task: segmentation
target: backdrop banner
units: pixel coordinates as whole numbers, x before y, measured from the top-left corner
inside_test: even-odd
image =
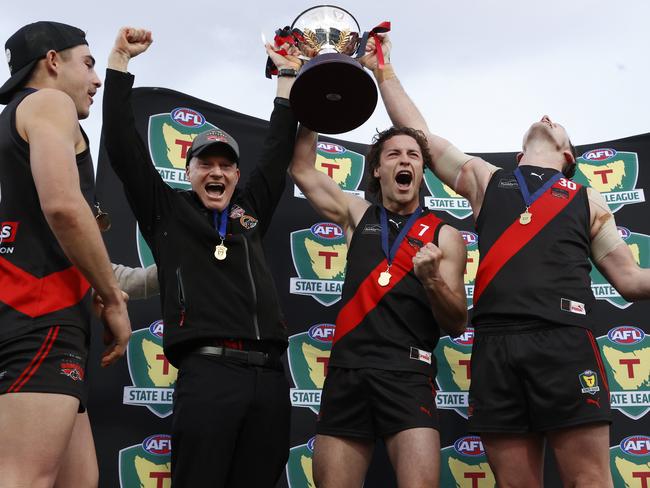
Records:
[[[290,180],[265,239],[266,255],[278,289],[290,334],[285,370],[291,381],[292,422],[290,458],[278,487],[314,488],[311,470],[315,426],[345,274],[346,246],[342,228],[318,216]],[[159,297],[128,303],[134,333],[125,360],[107,369],[98,368],[102,334],[94,333],[89,408],[100,465],[101,487],[170,487],[170,433],[173,393],[177,372],[161,351],[164,332]],[[616,488],[650,488],[650,364],[650,303],[628,304],[594,268],[590,277],[597,302],[593,315],[594,331],[608,374],[614,419],[611,430],[611,466]],[[190,188],[185,178],[185,155],[194,136],[212,126],[225,130],[238,141],[243,162],[257,161],[269,122],[238,113],[166,88],[135,88],[133,98],[137,127],[162,178],[173,188]],[[620,233],[641,267],[650,267],[650,219],[643,189],[650,188],[650,133],[578,147],[578,169],[574,180],[599,190],[615,215]],[[438,363],[437,396],[441,429],[441,487],[491,488],[496,486],[485,456],[480,438],[466,433],[473,332],[471,328],[460,338],[442,337],[434,353]],[[102,140],[97,171],[97,194],[103,210],[111,214],[113,227],[104,237],[113,262],[132,266],[151,265],[152,255],[140,234],[119,182],[110,165]],[[480,256],[469,203],[427,171],[421,193],[424,204],[462,232],[468,253],[465,281],[471,317],[473,287]],[[317,168],[335,180],[344,191],[364,197],[366,188],[365,157],[368,145],[321,136],[318,145]],[[397,486],[383,444],[379,442],[366,482],[366,488]],[[484,153],[477,155],[505,169],[515,167],[515,153]],[[547,452],[546,487],[561,486],[552,454]],[[241,168],[243,183],[253,167],[245,163]],[[580,387],[581,378],[566,378]]]

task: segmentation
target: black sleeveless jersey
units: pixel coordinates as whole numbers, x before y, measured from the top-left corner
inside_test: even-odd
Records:
[[[0,114],[0,340],[17,336],[34,328],[56,324],[87,328],[90,320],[89,284],[67,258],[51,230],[42,211],[30,167],[29,144],[17,133],[15,119],[16,109],[25,97],[35,91],[29,89],[18,93]],[[94,195],[94,173],[90,150],[86,149],[77,156],[80,184],[89,205]]]
[[[526,207],[523,197],[513,171],[500,170],[494,173],[487,187],[481,210],[476,222],[481,260],[477,274],[474,301],[473,325],[477,327],[510,324],[530,320],[542,320],[560,324],[592,327],[592,322],[588,315],[595,301],[591,288],[590,271],[590,211],[586,188],[562,177],[530,207],[531,222],[523,226],[519,220]],[[553,169],[525,165],[520,168],[531,195],[558,172]]]
[[[437,245],[439,231],[443,222],[428,210],[424,210],[402,242],[396,254],[390,270],[392,276],[389,286],[381,287],[378,282],[379,274],[387,269],[387,261],[382,248],[381,240],[380,207],[373,204],[366,212],[355,230],[348,250],[346,275],[342,293],[343,304],[336,321],[336,330],[329,365],[334,367],[353,368],[371,368],[410,371],[436,375],[436,367],[433,352],[440,335],[426,292],[413,270],[412,258],[425,243],[432,242]],[[388,212],[389,246],[393,243],[409,216],[402,216]]]

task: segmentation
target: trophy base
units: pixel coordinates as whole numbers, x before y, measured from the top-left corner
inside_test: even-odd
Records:
[[[378,97],[376,87],[372,78],[357,61],[350,57],[339,53],[320,54],[303,66],[291,90],[290,100],[293,111],[299,121],[313,131],[326,134],[337,134],[347,132],[360,126],[371,116],[376,106]]]

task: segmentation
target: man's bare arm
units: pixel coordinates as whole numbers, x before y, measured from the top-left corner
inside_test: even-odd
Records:
[[[368,43],[366,49],[367,54],[359,60],[362,64],[372,70],[374,75],[378,82],[381,95],[392,123],[396,126],[411,127],[422,131],[426,135],[433,165],[431,169],[439,179],[463,196],[468,199],[476,216],[481,207],[484,193],[491,176],[498,168],[483,160],[463,153],[444,138],[432,133],[420,111],[405,91],[398,78],[392,64],[387,63],[383,69],[379,69],[376,58],[375,49],[375,43],[372,38]],[[382,36],[382,47],[385,59],[389,59],[391,45],[388,36]]]
[[[650,298],[650,269],[641,268],[635,259],[630,249],[625,243],[618,233],[614,217],[605,201],[599,193],[591,188],[587,188],[591,215],[591,253],[593,262],[601,272],[616,289],[624,299],[630,302]]]
[[[325,218],[342,226],[346,231],[346,235],[350,236],[365,211],[371,204],[365,200],[345,193],[334,180],[324,173],[316,169],[316,150],[317,134],[302,126],[299,129],[292,160],[289,169],[290,175],[315,210]]]
[[[424,286],[435,318],[439,326],[453,337],[461,335],[466,330],[467,316],[466,296],[463,277],[466,264],[466,247],[460,233],[451,226],[446,225],[440,230],[439,239],[439,246],[429,243],[421,249],[413,259],[414,271]]]
[[[97,225],[91,211],[80,190],[75,147],[81,139],[75,106],[71,99],[64,92],[44,89],[28,97],[19,106],[16,116],[18,131],[24,133],[30,146],[30,164],[41,208],[48,223],[62,248],[72,263],[76,266],[102,298],[105,305],[102,318],[113,336],[112,344],[103,355],[102,365],[108,365],[123,355],[131,333],[131,329],[124,299],[113,274],[109,259]]]

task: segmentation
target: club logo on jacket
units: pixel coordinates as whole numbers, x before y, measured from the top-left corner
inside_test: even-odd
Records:
[[[365,157],[361,154],[351,150],[337,143],[322,141],[317,142],[316,169],[326,174],[335,181],[344,192],[356,195],[361,198],[365,198],[365,192],[357,189],[362,181],[365,165]],[[305,198],[302,193],[296,185],[294,185],[294,197],[301,198]]]
[[[625,205],[645,202],[644,190],[636,187],[639,169],[638,154],[633,152],[618,151],[612,148],[601,148],[590,149],[577,159],[577,169],[573,180],[586,186],[590,186],[601,193],[612,212],[616,212]]]
[[[627,228],[618,226],[619,234],[628,246],[636,262],[640,267],[645,268],[650,267],[650,236],[643,234],[632,232]],[[604,300],[616,307],[622,309],[629,307],[631,303],[626,301],[610,283],[606,279],[593,264],[590,275],[592,283],[591,285],[592,291],[596,299],[600,300]]]
[[[456,440],[454,444],[441,449],[440,476],[440,486],[448,487],[459,486],[475,488],[496,488],[496,483],[494,475],[489,467],[482,442],[478,436],[465,436]]]
[[[474,335],[474,328],[468,328],[461,336],[454,338],[447,336],[441,337],[434,352],[438,369],[436,380],[437,388],[436,403],[437,409],[448,409],[453,410],[464,418],[468,419],[468,395],[471,378],[470,362]]]
[[[124,448],[119,451],[119,479],[121,488],[143,487],[148,488],[169,488],[171,484],[171,436],[166,434],[156,434],[148,437],[141,443]]]
[[[318,323],[310,327],[308,331],[290,336],[287,354],[291,376],[295,387],[291,389],[291,402],[294,407],[306,407],[311,409],[314,413],[318,414],[320,405],[321,393],[325,379],[327,375],[332,341],[334,337],[335,325],[330,323]]]
[[[650,486],[650,437],[643,434],[639,434],[626,437],[620,441],[620,444],[610,447],[610,466],[614,484],[617,487],[637,487],[644,488]]]
[[[133,386],[124,386],[123,403],[129,405],[146,406],[152,413],[161,418],[169,416],[172,411],[172,399],[177,376],[177,369],[171,365],[164,354],[162,344],[164,329],[164,324],[162,320],[157,320],[148,327],[133,332],[127,348],[128,367]]]
[[[607,377],[610,391],[611,407],[618,410],[629,418],[636,420],[646,415],[650,410],[650,338],[641,327],[630,325],[624,325],[611,328],[607,334],[597,338]]]
[[[427,188],[431,195],[424,198],[424,202],[426,207],[432,210],[442,210],[459,219],[464,219],[472,214],[472,210],[468,200],[467,200],[441,181],[426,167],[424,174],[424,180]]]
[[[340,300],[346,265],[347,246],[343,229],[336,224],[328,222],[320,222],[315,224],[309,229],[304,229],[292,232],[290,236],[291,250],[294,267],[299,276],[290,279],[290,293],[311,296],[324,306],[330,306]]]

